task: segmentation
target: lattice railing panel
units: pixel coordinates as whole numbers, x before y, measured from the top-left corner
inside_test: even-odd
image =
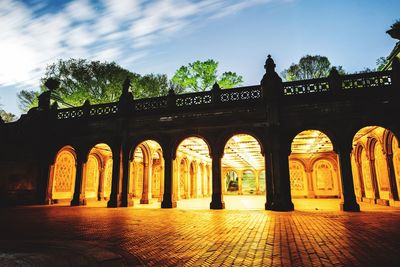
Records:
[[[327,79],[313,79],[311,80],[304,80],[284,83],[284,95],[295,95],[302,94],[317,93],[322,92],[329,91],[330,87]]]
[[[224,103],[240,101],[248,101],[260,99],[262,98],[261,86],[250,86],[248,87],[244,87],[232,89],[228,89],[221,91],[220,97],[220,101]]]
[[[210,91],[206,91],[208,92],[195,93],[185,94],[176,96],[175,105],[178,107],[184,107],[197,106],[211,104],[212,102],[212,95]]]
[[[167,108],[167,97],[159,97],[155,98],[143,99],[135,100],[134,103],[134,107],[135,111],[149,111],[154,110]]]
[[[390,72],[386,71],[387,72],[377,72],[357,74],[348,75],[344,76],[342,83],[342,88],[345,89],[358,89],[363,88],[380,87],[389,86],[392,84]]]
[[[73,119],[82,117],[84,115],[84,111],[83,111],[82,107],[77,107],[79,108],[74,108],[62,109],[57,112],[57,119]]]
[[[103,104],[92,106],[90,107],[89,114],[91,116],[102,116],[112,114],[114,114],[118,112],[118,108],[117,103],[113,103],[109,104]]]

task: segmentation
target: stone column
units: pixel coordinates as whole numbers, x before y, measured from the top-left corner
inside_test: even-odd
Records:
[[[85,176],[84,174],[86,162],[85,157],[86,159],[88,158],[83,155],[77,152],[76,169],[75,184],[73,198],[71,202],[71,206],[86,205],[85,192]]]
[[[45,179],[46,174],[47,173],[47,184],[46,193],[44,201],[44,204],[47,205],[53,204],[52,199],[52,192],[54,180],[54,164],[50,164],[52,165],[47,165],[47,169],[48,171],[46,172],[44,166],[42,166],[43,173],[42,174],[42,179]]]
[[[294,206],[291,199],[290,182],[289,167],[289,163],[288,158],[291,151],[281,146],[280,150],[274,151],[272,156],[273,164],[277,171],[273,171],[274,177],[273,179],[274,183],[274,199],[272,205],[272,210],[277,211],[290,211],[294,210]]]
[[[359,159],[355,158],[356,159],[355,161],[357,165],[358,176],[359,180],[360,188],[360,192],[361,200],[366,197],[364,183],[362,168],[361,163]]]
[[[161,204],[162,209],[163,208],[175,208],[176,206],[176,202],[173,198],[173,173],[172,163],[173,159],[172,154],[172,147],[170,146],[164,146],[163,153],[165,167],[164,165],[164,189],[163,200]]]
[[[104,161],[104,165],[99,168],[99,177],[98,194],[98,199],[99,201],[103,199],[104,199],[104,184],[105,172],[105,168],[106,158]]]
[[[393,163],[393,155],[391,152],[390,154],[386,152],[385,154],[387,165],[389,177],[390,189],[390,199],[397,201],[399,200],[398,190],[396,180],[395,171]]]
[[[112,183],[111,190],[110,199],[107,204],[107,207],[121,207],[121,186],[122,182],[121,163],[121,149],[119,146],[118,149],[113,150],[113,154],[112,155],[113,159],[112,174]]]
[[[346,145],[344,144],[339,144],[339,149],[338,154],[340,169],[342,185],[342,195],[343,193],[342,201],[340,204],[340,209],[343,211],[350,211],[359,212],[360,210],[359,204],[356,201],[354,190],[354,186],[351,167],[351,156],[350,158],[352,148],[351,144]]]
[[[260,180],[259,182],[260,178],[261,170],[254,170],[253,172],[255,175],[256,193],[255,191],[256,195],[260,195]]]
[[[270,151],[264,150],[265,152],[265,180],[266,198],[265,209],[267,210],[271,210],[274,196],[274,192],[273,188],[274,186],[273,182],[272,163],[272,154]]]
[[[212,200],[210,204],[210,209],[223,209],[225,208],[225,204],[223,200],[222,191],[221,167],[222,151],[215,144],[215,146],[212,150],[212,156],[211,154],[212,160]]]
[[[130,177],[129,172],[130,174],[130,168],[129,155],[130,147],[127,143],[122,146],[122,159],[121,157],[122,177],[121,200],[121,207],[124,207],[133,206],[133,201],[131,195],[129,194],[131,182],[130,184]]]
[[[375,203],[376,201],[376,200],[380,199],[379,189],[379,185],[378,185],[376,172],[375,163],[375,158],[373,158],[370,154],[369,158],[369,162],[371,178],[374,195]]]
[[[243,195],[242,185],[243,183],[243,171],[241,170],[239,171],[237,171],[238,179],[238,195]]]
[[[150,158],[149,161],[150,162],[144,162],[143,182],[143,186],[142,195],[140,200],[140,204],[149,204],[150,200],[148,199],[150,199],[149,195],[151,194],[150,186],[151,180],[150,182],[150,178],[152,174],[152,163]]]
[[[307,194],[307,198],[314,198],[316,197],[315,194],[313,180],[313,170],[311,166],[307,166],[309,167],[305,169],[305,170],[307,178],[307,192],[308,190]]]

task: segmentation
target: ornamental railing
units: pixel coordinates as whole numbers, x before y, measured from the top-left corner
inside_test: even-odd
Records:
[[[131,101],[127,108],[127,112],[138,112],[142,113],[151,112],[158,112],[164,110],[176,111],[213,106],[236,105],[262,101],[264,97],[262,87],[258,85],[223,90],[219,89],[212,89],[211,91],[181,94],[180,95],[170,94],[166,96],[142,99],[138,99]],[[356,74],[331,76],[324,78],[286,82],[283,83],[283,97],[288,96],[316,94],[329,92],[333,93],[338,90],[345,91],[366,88],[375,88],[390,87],[392,84],[392,71],[390,71]],[[67,119],[74,119],[86,117],[93,117],[110,116],[119,112],[119,101],[113,103],[90,105],[88,104],[78,107],[62,109],[56,111],[56,118],[60,120]]]

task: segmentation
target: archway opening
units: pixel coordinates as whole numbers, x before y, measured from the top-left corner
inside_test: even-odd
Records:
[[[106,205],[106,204],[110,197],[111,192],[112,174],[112,167],[113,163],[112,156],[112,150],[107,144],[103,143],[99,143],[92,147],[87,157],[87,160],[84,166],[83,179],[84,187],[83,187],[85,199],[87,205]]]
[[[65,146],[59,150],[54,159],[54,164],[50,166],[50,173],[49,177],[48,190],[51,193],[47,196],[49,204],[62,204],[69,205],[73,197],[75,184],[76,170],[76,154],[74,149],[69,146]]]
[[[261,147],[258,141],[253,136],[246,134],[236,134],[227,141],[224,148],[224,154],[221,161],[221,167],[223,191],[225,206],[228,209],[264,209],[266,199],[265,196],[265,162],[264,157],[261,152]]]
[[[353,149],[351,155],[351,161],[354,187],[357,201],[372,204],[388,205],[398,203],[399,199],[399,194],[398,189],[400,185],[400,157],[399,144],[397,139],[391,131],[379,126],[368,126],[359,130],[355,135],[353,139]]]
[[[173,162],[173,176],[174,182],[173,195],[177,204],[178,208],[199,209],[209,209],[212,185],[211,176],[211,170],[212,162],[207,144],[201,137],[188,137],[181,142],[177,148],[176,156]]]
[[[147,206],[151,206],[160,207],[160,203],[162,199],[164,187],[164,162],[162,149],[159,143],[153,140],[146,140],[137,145],[132,154],[132,157],[130,163],[129,186],[128,193],[129,202],[133,202],[134,206],[142,204],[146,204]],[[153,205],[147,205],[152,203]]]
[[[332,143],[329,137],[321,131],[311,129],[303,131],[296,135],[291,144],[291,153],[289,157],[289,167],[291,195],[296,208],[300,210],[304,209],[317,210],[339,210],[339,199],[341,196],[341,190],[340,173],[338,161],[338,155],[334,152]]]

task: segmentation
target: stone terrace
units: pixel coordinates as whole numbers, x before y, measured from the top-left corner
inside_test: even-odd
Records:
[[[109,266],[120,266],[124,264],[131,266],[400,266],[400,209],[383,207],[378,210],[375,206],[361,205],[362,212],[354,213],[306,209],[292,212],[274,212],[262,210],[205,210],[130,208],[109,209],[98,207],[70,207],[48,206],[8,208],[0,209],[0,265],[37,266],[90,266],[94,265]]]

